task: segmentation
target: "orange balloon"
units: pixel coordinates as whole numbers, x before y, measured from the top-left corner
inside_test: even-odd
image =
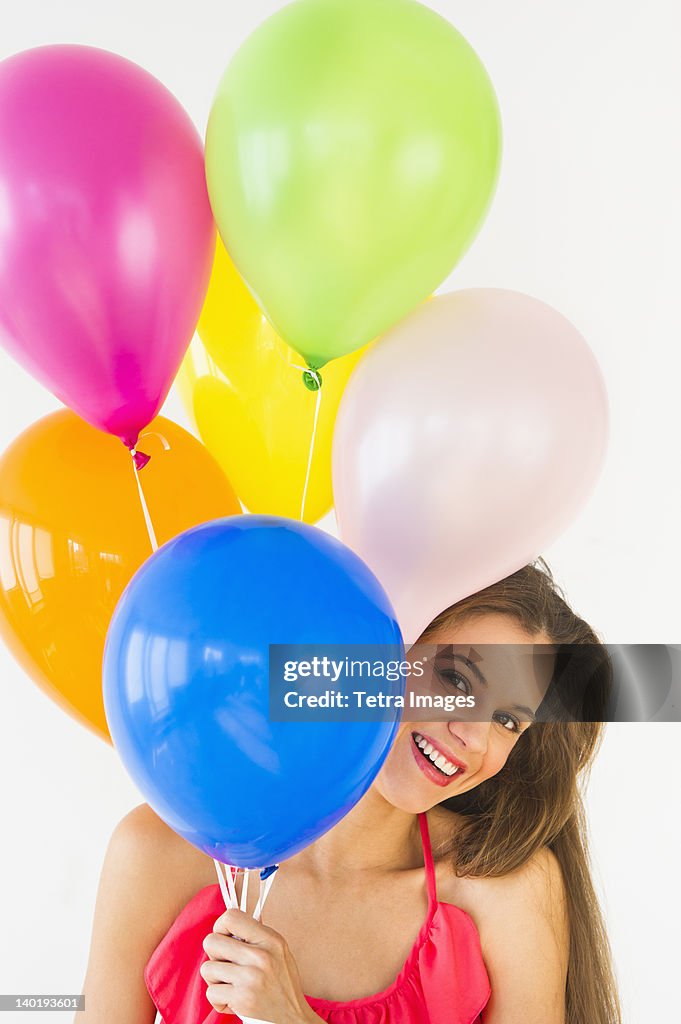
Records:
[[[53,700],[108,741],[109,735],[103,707],[101,668],[105,637],[116,603],[132,575],[153,552],[130,455],[117,439],[100,432],[65,410],[47,416],[23,432],[0,459],[0,633],[23,668]],[[189,528],[212,519],[240,512],[240,506],[225,475],[203,445],[173,422],[159,416],[149,427],[139,445],[152,459],[138,475],[159,545]]]

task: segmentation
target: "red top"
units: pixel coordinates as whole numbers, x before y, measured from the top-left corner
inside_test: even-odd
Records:
[[[428,899],[427,915],[409,956],[394,982],[380,993],[346,1002],[333,1001],[307,996],[308,1003],[323,1020],[335,1024],[480,1024],[482,1011],[490,998],[490,984],[482,956],[478,932],[470,916],[458,907],[437,900],[434,868],[426,815],[419,816],[423,846]],[[219,885],[215,884],[199,891],[182,911],[150,958],[145,970],[147,988],[165,1024],[227,1024],[240,1018],[219,1013],[212,1008],[205,996],[206,985],[198,970],[207,958],[201,944],[225,908]]]

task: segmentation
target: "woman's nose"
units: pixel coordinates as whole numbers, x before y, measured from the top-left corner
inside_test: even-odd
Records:
[[[448,726],[450,733],[467,753],[484,754],[488,745],[491,722],[475,722],[449,721]]]

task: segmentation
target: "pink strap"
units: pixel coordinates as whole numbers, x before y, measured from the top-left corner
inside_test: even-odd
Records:
[[[418,814],[422,841],[429,906],[431,906],[437,901],[436,890],[436,885],[434,864],[430,839],[427,817],[425,813]]]

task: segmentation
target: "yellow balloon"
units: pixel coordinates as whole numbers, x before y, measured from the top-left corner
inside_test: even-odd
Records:
[[[177,379],[179,393],[201,439],[224,470],[241,501],[250,512],[277,514],[316,523],[332,506],[331,445],[337,410],[345,385],[363,351],[335,360],[323,369],[320,396],[303,384],[304,363],[278,336],[266,320],[218,239],[210,286],[198,328]],[[318,418],[304,507],[301,513],[318,399]]]

